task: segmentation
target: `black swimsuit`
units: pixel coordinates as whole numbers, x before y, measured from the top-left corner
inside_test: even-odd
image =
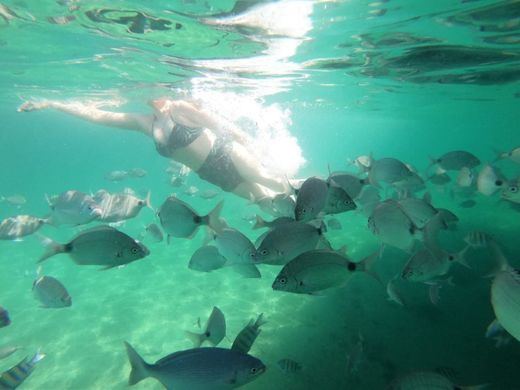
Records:
[[[233,191],[239,184],[244,181],[233,162],[230,155],[230,148],[232,148],[232,144],[224,138],[219,137],[215,141],[206,159],[197,172],[199,177],[222,188],[225,191]],[[203,128],[192,128],[179,124],[175,124],[165,143],[161,143],[155,142],[157,151],[163,156],[169,158],[173,158],[173,153],[175,149],[185,147],[190,144],[202,134]]]

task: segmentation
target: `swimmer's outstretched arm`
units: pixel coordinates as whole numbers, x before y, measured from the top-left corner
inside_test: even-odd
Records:
[[[106,111],[98,109],[96,107],[79,102],[72,102],[68,103],[57,101],[46,100],[42,101],[26,101],[18,108],[17,112],[25,112],[52,108],[90,122],[110,127],[120,128],[129,130],[138,131],[150,135],[153,121],[153,115],[149,114],[127,113],[122,113]]]

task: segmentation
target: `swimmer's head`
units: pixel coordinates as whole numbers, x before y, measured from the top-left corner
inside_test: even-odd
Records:
[[[169,109],[172,99],[168,97],[161,97],[159,98],[154,99],[147,101],[148,105],[152,107],[155,111],[162,113],[166,112]]]

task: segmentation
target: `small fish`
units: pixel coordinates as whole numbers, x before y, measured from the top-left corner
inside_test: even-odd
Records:
[[[257,278],[261,277],[259,270],[253,262],[255,258],[256,250],[254,245],[249,239],[249,238],[237,230],[230,228],[225,228],[215,235],[215,243],[220,254],[227,260],[228,264],[233,267],[233,270],[248,278]]]
[[[206,340],[213,346],[218,345],[223,339],[226,335],[226,324],[224,315],[220,309],[215,306],[212,311],[206,325],[204,332],[201,334],[190,332],[186,332],[188,336],[194,344],[194,348],[199,348]]]
[[[266,227],[271,229],[281,224],[282,224],[295,221],[294,218],[290,217],[279,217],[271,221],[267,221],[263,219],[260,215],[256,215],[256,221],[254,225],[253,224],[253,229],[258,229]]]
[[[334,172],[329,174],[327,181],[332,182],[339,186],[353,199],[357,198],[360,194],[363,188],[367,183],[367,181],[356,176],[352,174],[344,172]]]
[[[296,221],[308,221],[317,217],[320,212],[324,209],[327,203],[328,191],[329,187],[325,181],[316,177],[307,178],[299,190],[296,200],[296,203],[294,213]]]
[[[470,390],[484,389],[486,386],[455,386],[450,379],[443,375],[435,372],[417,371],[406,375],[396,380],[389,386],[389,390],[412,390],[427,389],[444,390],[465,389]]]
[[[437,214],[436,218],[439,218],[438,219],[441,224],[443,229],[452,229],[452,230],[456,228],[456,224],[459,220],[459,219],[454,213],[449,210],[442,208],[437,208],[438,213]]]
[[[60,308],[69,307],[73,304],[71,298],[68,292],[61,282],[50,276],[39,276],[33,283],[33,294],[36,299],[39,300],[44,308]]]
[[[192,196],[196,194],[199,190],[198,188],[194,186],[190,186],[183,192],[187,195]]]
[[[162,242],[164,238],[164,236],[161,230],[157,224],[153,223],[151,223],[146,226],[142,235],[142,237],[147,238],[149,238],[152,242],[159,243],[157,242]]]
[[[141,178],[147,175],[147,171],[141,168],[132,168],[127,172],[128,174],[128,176],[136,178]]]
[[[129,173],[127,171],[121,170],[114,170],[105,175],[105,179],[109,181],[116,182],[120,181],[128,177]]]
[[[470,208],[474,207],[477,203],[476,201],[472,199],[469,199],[464,201],[460,203],[459,202],[459,207],[464,208]]]
[[[184,177],[176,176],[171,176],[170,181],[169,180],[170,185],[177,188],[182,186],[183,185],[185,181]]]
[[[355,263],[339,252],[325,249],[319,249],[305,252],[297,256],[287,263],[279,273],[272,285],[273,290],[282,291],[300,294],[314,294],[323,290],[343,285],[347,282],[355,271],[360,270],[365,270],[365,265],[363,262]]]
[[[480,160],[475,156],[472,153],[465,151],[458,150],[445,153],[440,157],[432,160],[432,165],[435,164],[439,165],[444,171],[451,171],[449,170],[459,171],[465,167],[469,169],[472,169],[480,164]]]
[[[197,348],[176,352],[164,357],[153,364],[146,363],[132,347],[131,345],[125,342],[128,357],[132,368],[129,378],[129,385],[133,385],[148,377],[153,377],[168,389],[234,389],[252,381],[259,377],[266,369],[265,365],[258,359],[250,355],[229,349],[215,347],[209,348]]]
[[[0,360],[4,359],[16,352],[19,348],[18,347],[10,346],[2,346],[4,347],[0,347]]]
[[[210,227],[213,231],[218,232],[224,227],[219,215],[223,206],[223,201],[220,201],[210,213],[204,216],[200,216],[192,207],[174,196],[169,196],[159,208],[158,215],[162,226],[169,236],[183,238],[191,238],[196,232],[199,227],[203,225]]]
[[[503,152],[497,152],[497,160],[503,159],[507,159],[519,164],[520,164],[520,147],[516,147],[516,148],[509,150],[511,151]]]
[[[340,221],[336,218],[331,218],[327,220],[326,224],[329,229],[336,230],[340,230],[342,229],[342,225]]]
[[[51,209],[51,213],[46,222],[54,226],[67,225],[77,225],[89,223],[101,216],[102,210],[96,202],[93,197],[82,192],[74,190],[69,190],[55,197],[47,198],[48,203]]]
[[[515,183],[510,183],[504,187],[501,193],[501,198],[511,202],[513,203],[520,204],[520,198],[519,183],[517,182]]]
[[[379,204],[373,211],[368,220],[368,226],[372,233],[378,236],[382,242],[391,246],[399,248],[410,253],[417,237],[417,228],[403,210],[399,204],[394,200],[389,199]]]
[[[0,389],[14,389],[21,385],[33,371],[37,363],[45,357],[45,355],[39,351],[29,360],[27,356],[16,365],[1,374],[0,379]]]
[[[490,247],[500,266],[493,279],[491,289],[491,303],[497,320],[500,324],[511,336],[520,342],[520,318],[518,315],[520,308],[520,272],[512,268],[497,244],[492,244]]]
[[[199,194],[200,197],[207,200],[212,199],[220,194],[220,192],[215,190],[207,189],[206,190],[200,191]]]
[[[16,240],[33,233],[40,229],[47,221],[46,219],[39,218],[28,215],[19,215],[7,218],[1,221],[0,222],[0,240]]]
[[[117,222],[136,217],[143,208],[147,207],[151,208],[150,199],[150,193],[149,191],[145,199],[141,199],[137,197],[130,192],[117,193],[111,194],[106,191],[99,191],[93,196],[102,211],[101,215],[99,216],[99,220],[107,223],[110,222]]]
[[[253,318],[239,333],[236,337],[232,345],[231,349],[244,353],[248,353],[257,337],[261,331],[260,326],[264,325],[266,322],[263,318],[263,314],[260,314],[254,322]]]
[[[462,167],[457,177],[457,182],[458,186],[465,188],[468,187],[472,186],[472,185],[474,181],[474,175],[470,168],[466,167]]]
[[[127,264],[145,257],[150,253],[146,247],[131,237],[110,226],[99,226],[82,231],[68,243],[64,244],[60,244],[46,238],[46,251],[40,258],[38,262],[42,262],[59,253],[67,253],[77,265],[99,265],[106,266],[102,269],[107,269]]]
[[[328,189],[326,201],[323,211],[326,214],[336,214],[345,212],[357,209],[357,207],[355,203],[345,190],[332,182],[328,184]]]
[[[2,197],[2,201],[4,201],[8,203],[13,206],[18,207],[24,206],[27,202],[27,200],[24,195],[18,194],[13,194],[15,195],[11,195],[4,197]]]
[[[283,358],[285,359],[281,359],[276,363],[278,368],[282,371],[287,374],[293,374],[302,371],[302,365],[294,360],[293,360],[289,358]]]
[[[428,180],[432,183],[436,185],[443,185],[449,183],[451,180],[450,176],[444,172],[436,174],[435,174],[429,177]]]
[[[405,180],[413,174],[408,167],[402,162],[394,158],[384,158],[379,160],[374,161],[369,172],[368,178],[370,183],[378,188],[381,182],[391,184]]]
[[[424,199],[412,198],[406,198],[398,201],[399,205],[412,222],[417,228],[421,229],[437,214],[437,210],[431,205],[431,203]]]
[[[368,154],[370,155],[363,155],[359,156],[353,160],[349,160],[346,162],[350,165],[354,165],[362,172],[368,172],[370,169],[374,161],[372,154]]]
[[[225,257],[221,255],[217,248],[213,246],[208,245],[200,248],[195,251],[192,256],[187,267],[193,270],[203,272],[210,272],[223,267],[227,261]]]
[[[0,328],[8,326],[11,322],[8,311],[1,306],[0,307]]]
[[[490,165],[485,165],[481,170],[477,178],[477,188],[480,193],[486,196],[491,196],[501,188],[505,184],[503,179],[501,179],[495,169]]]
[[[255,255],[255,262],[259,263],[277,265],[283,265],[298,255],[308,250],[316,248],[319,243],[323,240],[324,226],[317,227],[300,221],[286,223],[276,226],[268,232],[256,250]]]
[[[464,241],[469,245],[474,248],[480,248],[489,246],[494,241],[493,237],[489,234],[485,232],[479,231],[469,231],[464,238]]]

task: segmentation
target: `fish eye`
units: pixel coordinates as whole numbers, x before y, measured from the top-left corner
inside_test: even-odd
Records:
[[[287,283],[287,279],[284,277],[282,277],[278,279],[278,282],[281,284],[285,284]]]
[[[252,367],[250,371],[251,373],[252,374],[256,374],[257,370],[258,369],[254,367],[253,368]]]
[[[138,248],[136,247],[132,247],[131,249],[131,253],[133,254],[137,254],[138,252]]]
[[[261,255],[263,255],[264,256],[268,254],[268,250],[265,249],[261,251]]]
[[[509,186],[509,191],[512,193],[517,193],[518,191],[518,186],[514,185],[510,185],[512,186]]]

